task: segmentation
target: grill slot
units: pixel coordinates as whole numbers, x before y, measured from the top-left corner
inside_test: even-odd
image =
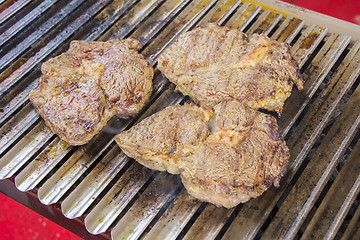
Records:
[[[316,235],[323,235],[327,238],[333,238],[336,234],[351,205],[359,192],[360,188],[360,179],[358,166],[359,166],[358,159],[360,152],[360,145],[359,141],[355,146],[348,160],[347,160],[340,173],[331,187],[329,191],[319,207],[316,213],[310,222],[309,225],[303,235],[304,238]],[[330,227],[323,227],[328,225],[331,224]]]
[[[146,235],[144,239],[152,239],[156,238],[161,239],[171,238],[173,236],[178,236],[184,228],[187,223],[189,222],[191,217],[195,214],[196,210],[200,207],[201,203],[188,196],[189,195],[184,188],[176,197],[176,198],[161,217],[151,229],[151,231]]]
[[[43,144],[50,140],[53,135],[51,131],[46,127],[44,122],[40,122],[14,146],[1,158],[0,167],[0,174],[1,178],[6,178],[10,177],[18,171],[28,160],[32,158],[32,155],[36,153],[40,149],[43,147]]]
[[[112,239],[135,238],[139,238],[148,225],[158,212],[165,203],[171,199],[174,195],[175,190],[181,186],[178,176],[170,176],[166,173],[162,172],[157,175],[153,181],[146,189],[139,198],[124,216],[120,220],[114,227],[112,231]]]
[[[90,233],[96,234],[104,232],[110,227],[127,205],[138,192],[141,188],[149,179],[152,175],[153,171],[144,168],[135,162],[109,191],[102,199],[87,216],[85,220],[85,224]]]
[[[277,15],[273,13],[269,10],[265,10],[258,18],[254,24],[252,24],[252,25],[247,32],[249,34],[258,33],[262,33],[266,30],[270,31],[272,29],[267,29],[274,26],[280,19],[280,18],[275,19],[278,21],[274,21],[274,20]],[[268,27],[270,23],[274,23],[269,27]]]
[[[38,114],[37,114],[35,109],[30,106],[32,105],[28,104],[22,109],[8,122],[4,125],[2,127],[0,131],[0,135],[3,137],[0,140],[0,152],[2,153],[23,134],[24,134],[27,129],[22,126],[28,126],[34,124],[38,119]]]
[[[353,236],[359,236],[360,232],[360,228],[357,227],[359,223],[360,217],[360,209],[358,206],[357,209],[352,218],[344,234],[341,239],[349,239]]]
[[[294,237],[305,217],[309,212],[331,175],[351,141],[359,125],[360,117],[353,115],[349,112],[356,108],[356,94],[354,93],[353,98],[349,101],[347,106],[329,131],[314,155],[305,170],[297,181],[294,187],[282,205],[274,219],[272,221],[266,233],[268,238],[278,237],[279,238],[284,237],[285,232],[291,225],[291,230],[287,234],[288,237]],[[343,62],[358,62],[350,57]],[[287,214],[286,222],[280,217]],[[341,80],[341,74],[338,76],[333,77]],[[335,92],[342,89],[344,87],[339,87]],[[278,226],[281,220],[281,227]],[[323,175],[318,174],[323,172]],[[309,190],[312,190],[311,195]]]
[[[66,143],[62,141],[58,138],[55,138],[44,150],[41,154],[40,154],[16,176],[15,180],[15,184],[19,190],[24,191],[22,192],[28,191],[35,188],[46,176],[50,172],[54,169],[59,162],[71,151],[71,147]]]
[[[282,135],[285,136],[289,131],[295,122],[312,98],[322,82],[344,50],[345,50],[350,40],[350,38],[346,36],[344,37],[338,37],[336,34],[329,37],[324,45],[320,50],[320,51],[313,60],[307,71],[306,70],[303,74],[305,81],[304,88],[301,93],[299,92],[294,92],[294,99],[301,99],[301,101],[290,104],[284,104],[284,112],[288,113],[291,112],[291,113],[279,119],[279,125],[286,126],[284,129],[281,129]],[[319,73],[319,68],[321,70]]]
[[[1,6],[0,5],[2,12],[1,10],[0,19],[0,24],[2,24],[15,14],[25,6],[31,2],[31,0],[27,0],[17,1],[14,3],[8,3],[11,5],[7,6],[2,6],[8,4],[4,3],[5,1],[5,0],[4,0],[0,2]],[[5,7],[5,11],[4,9]]]
[[[2,45],[16,34],[22,30],[29,24],[50,8],[52,7],[52,5],[57,1],[51,0],[46,0],[48,1],[44,1],[41,3],[24,17],[10,28],[6,30],[3,34],[0,35],[0,46],[2,46]]]
[[[38,27],[34,29],[30,26],[26,26],[28,30],[26,30],[17,34],[21,34],[9,43],[9,46],[2,49],[6,50],[10,49],[4,54],[0,61],[2,68],[8,65],[17,59],[22,56],[27,49],[33,44],[41,40],[40,45],[45,43],[41,41],[45,41],[52,35],[54,31],[65,28],[63,34],[66,35],[72,34],[75,31],[81,26],[81,22],[87,19],[77,19],[78,21],[71,22],[66,19],[65,22],[65,17],[73,16],[70,19],[76,14],[76,9],[79,5],[79,0],[73,0],[75,1],[66,5],[62,8],[53,15],[47,16],[49,19],[45,18],[45,22]],[[89,9],[87,9],[87,12],[90,16],[100,9],[97,9],[102,7],[104,3],[95,4]],[[31,55],[34,53],[28,52],[24,55]],[[14,68],[19,64],[15,63]],[[55,29],[49,32],[52,28],[56,28]],[[23,24],[20,20],[19,24]],[[59,44],[63,41],[56,43]],[[60,6],[54,6],[57,8]],[[36,24],[31,24],[36,26]],[[45,39],[40,39],[43,37]],[[48,14],[52,14],[51,12]]]
[[[306,20],[252,3],[233,0],[169,0],[159,1],[151,0],[105,1],[62,0],[24,1],[4,2],[0,4],[0,61],[2,71],[0,75],[0,179],[13,177],[17,188],[21,191],[36,190],[40,201],[45,205],[60,204],[63,214],[69,218],[83,218],[87,230],[93,234],[104,234],[115,239],[125,238],[164,239],[249,239],[306,238],[341,237],[348,239],[358,232],[360,212],[355,200],[360,190],[360,174],[358,169],[360,112],[359,101],[360,87],[358,83],[360,72],[360,42],[355,42],[352,37],[329,30],[328,26],[309,24]],[[123,154],[113,140],[114,135],[169,105],[186,102],[190,99],[175,91],[175,87],[156,69],[154,79],[154,93],[150,103],[137,117],[126,119],[113,118],[102,132],[88,144],[80,147],[73,147],[62,141],[47,128],[28,100],[28,93],[39,85],[40,64],[49,58],[66,51],[71,40],[77,39],[106,41],[110,39],[132,37],[140,40],[142,53],[155,67],[159,55],[182,33],[208,22],[215,22],[250,33],[264,33],[272,38],[292,45],[292,54],[299,64],[306,82],[303,92],[295,90],[284,106],[283,116],[278,120],[281,133],[286,137],[291,153],[290,166],[278,189],[272,188],[260,197],[233,209],[220,208],[191,198],[181,184],[180,178],[166,173],[149,170]],[[345,216],[350,224],[343,227]],[[348,214],[351,206],[355,214]],[[336,168],[343,161],[345,166]],[[332,175],[337,169],[338,175]]]

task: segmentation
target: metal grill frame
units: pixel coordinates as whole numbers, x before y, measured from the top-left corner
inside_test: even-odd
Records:
[[[171,1],[143,0],[114,1],[54,0],[33,1],[21,0],[7,6],[6,2],[0,5],[0,82],[0,179],[0,191],[33,208],[57,223],[56,218],[63,219],[60,224],[87,239],[161,238],[188,239],[281,239],[308,238],[319,237],[348,239],[358,233],[360,214],[359,206],[360,176],[359,162],[360,90],[360,26],[352,24],[275,0],[260,0],[253,2],[230,0]],[[137,117],[128,119],[113,118],[104,130],[88,144],[80,147],[72,147],[62,141],[49,130],[31,105],[27,96],[31,89],[38,87],[39,69],[42,62],[66,50],[70,41],[76,39],[105,41],[114,38],[134,37],[140,40],[142,47],[141,51],[155,68],[158,56],[182,33],[207,22],[212,22],[237,28],[248,33],[264,33],[275,39],[292,45],[292,54],[298,62],[306,82],[304,90],[300,92],[295,89],[285,105],[282,118],[278,119],[281,133],[287,141],[292,157],[287,175],[282,179],[280,189],[272,188],[260,197],[229,210],[193,199],[185,191],[178,177],[146,169],[123,154],[113,140],[114,134],[129,128],[145,117],[171,104],[182,103],[190,100],[174,90],[174,86],[156,69],[154,79],[154,91],[151,102]],[[71,223],[77,223],[81,228],[74,227]],[[31,201],[22,200],[25,195]],[[60,211],[67,217],[59,217]],[[86,232],[82,222],[90,233]]]

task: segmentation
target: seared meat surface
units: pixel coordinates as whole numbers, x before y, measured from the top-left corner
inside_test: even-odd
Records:
[[[140,163],[149,168],[161,171],[167,171],[173,174],[179,174],[179,161],[199,147],[202,142],[207,138],[210,132],[208,124],[211,111],[188,104],[183,106],[179,105],[170,106],[157,113],[156,113],[145,119],[127,131],[125,131],[116,136],[115,139],[125,154],[135,159]]]
[[[70,144],[75,145],[85,144],[105,126],[107,121],[116,114],[120,116],[130,116],[138,113],[151,97],[153,70],[145,58],[136,51],[140,47],[140,43],[132,38],[125,40],[113,40],[106,42],[73,41],[68,51],[43,63],[41,70],[43,74],[40,80],[39,90],[32,90],[29,97],[33,105],[54,133]]]
[[[281,113],[285,101],[290,95],[294,81],[300,91],[303,87],[303,78],[299,72],[297,64],[290,54],[290,47],[286,44],[277,42],[262,34],[248,35],[236,29],[230,29],[212,23],[182,34],[179,39],[160,55],[158,61],[158,68],[168,79],[177,85],[177,89],[205,107],[211,107],[222,101],[235,99],[254,109],[260,108]]]
[[[235,100],[231,100],[215,105],[213,110],[205,110],[194,105],[176,106],[171,106],[145,119],[131,129],[123,132],[114,138],[124,152],[146,166],[158,170],[167,170],[172,173],[179,173],[186,189],[193,196],[201,200],[206,201],[229,208],[245,202],[260,195],[272,185],[278,186],[279,182],[285,171],[289,156],[288,148],[278,132],[276,120],[271,116],[249,108]]]
[[[222,102],[214,107],[215,111],[210,122],[211,130],[211,134],[196,151],[182,162],[181,178],[184,185],[188,192],[193,196],[201,200],[206,201],[229,208],[248,201],[259,196],[273,184],[278,187],[281,178],[285,173],[289,157],[289,151],[284,140],[281,137],[277,129],[276,119],[269,115],[248,108],[234,100],[229,102]]]

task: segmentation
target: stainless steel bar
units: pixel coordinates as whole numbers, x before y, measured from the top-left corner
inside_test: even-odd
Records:
[[[258,6],[249,2],[244,2],[241,6],[241,7],[237,9],[237,10],[228,21],[227,24],[228,25],[233,27],[231,28],[238,28],[247,20],[249,16],[251,16]]]
[[[321,83],[329,72],[335,63],[347,47],[350,42],[351,38],[347,36],[338,36],[337,34],[333,34],[327,40],[325,44],[321,49],[312,62],[311,68],[309,73],[304,73],[305,83],[304,88],[301,93],[294,93],[292,97],[295,98],[299,98],[299,101],[297,101],[296,105],[289,105],[284,107],[284,112],[287,114],[279,120],[279,124],[281,132],[283,137],[288,133],[290,129],[303,111],[319,87]],[[333,44],[335,44],[339,47],[335,48]],[[319,66],[322,66],[320,71]],[[308,74],[308,79],[305,78]],[[284,128],[280,126],[285,126]]]
[[[248,34],[252,34],[256,31],[255,30],[259,29],[261,24],[265,21],[266,21],[266,20],[272,12],[270,10],[266,10],[262,12],[259,16],[255,23],[251,26],[247,32]]]
[[[11,87],[21,81],[21,79],[33,69],[36,65],[42,61],[62,43],[67,39],[73,34],[88,21],[111,0],[107,0],[105,1],[98,1],[88,9],[80,16],[73,22],[67,26],[54,38],[46,44],[46,46],[40,49],[35,55],[30,58],[18,69],[0,83],[0,96],[4,94]],[[69,13],[68,10],[72,10],[77,7],[76,3],[74,6],[71,5],[65,6],[66,11],[64,12],[59,11],[57,14],[59,18],[63,14]],[[3,63],[8,62],[9,64],[9,58],[14,58],[10,56],[15,54],[14,53],[10,54],[4,59],[8,59],[3,61]],[[21,48],[22,52],[25,48],[21,44],[16,47]],[[39,37],[37,36],[30,36],[27,38],[34,37]],[[81,0],[74,0],[75,3]]]
[[[319,238],[332,239],[337,232],[340,223],[344,218],[347,212],[360,190],[360,180],[359,163],[358,159],[360,152],[360,142],[357,142],[352,151],[334,182],[325,196],[302,236],[302,239]]]
[[[295,54],[292,54],[293,58],[297,61],[300,68],[302,67],[299,63],[300,58],[304,56],[304,54],[309,47],[313,46],[314,40],[312,39],[319,39],[318,33],[321,31],[321,28],[316,25],[312,25],[305,28],[301,33],[301,35],[294,45],[291,47],[291,51]],[[321,41],[324,38],[320,38]],[[312,43],[312,44],[307,43],[309,42]]]
[[[35,109],[33,108],[29,105],[27,105],[19,112],[11,120],[1,127],[0,132],[0,154],[2,153],[22,135],[27,129],[27,128],[23,126],[29,126],[35,123],[38,119],[38,115]]]
[[[8,65],[19,57],[25,51],[33,44],[38,41],[51,29],[58,24],[64,20],[67,15],[74,11],[78,8],[80,4],[84,2],[83,0],[75,0],[70,4],[64,6],[64,9],[60,10],[51,18],[43,24],[40,28],[33,32],[24,39],[19,43],[12,49],[1,57],[0,62],[0,70],[4,70]],[[2,94],[4,90],[1,87],[0,94]],[[23,24],[20,21],[19,24]]]
[[[15,2],[0,14],[0,24],[4,23],[6,21],[31,2],[31,0],[20,0]]]
[[[279,22],[283,17],[283,15],[281,14],[277,14],[273,21],[270,23],[263,33],[266,35],[269,35],[270,33],[273,29]]]
[[[343,86],[338,92],[335,91],[329,96],[324,96],[324,100],[327,97],[325,101],[318,98],[306,115],[304,115],[308,117],[302,120],[300,124],[299,129],[301,129],[301,133],[299,130],[293,133],[288,141],[289,146],[295,145],[298,140],[299,136],[303,135],[303,132],[309,128],[315,129],[309,126],[313,125],[312,121],[321,121],[319,123],[325,119],[325,116],[328,117],[327,115],[334,111],[336,105],[344,95],[349,88],[350,88],[352,84],[356,79],[359,74],[359,66],[357,66],[348,74],[352,74],[346,76],[347,80],[345,83],[340,78],[335,80],[339,80],[341,85],[342,82]],[[319,107],[330,110],[328,112],[322,111],[322,112],[317,108],[321,108]],[[318,112],[318,118],[316,118],[315,112]],[[324,101],[327,104],[323,104]]]
[[[200,206],[201,202],[190,196],[184,188],[179,194],[171,205],[167,209],[161,217],[155,224],[147,235],[145,235],[144,240],[159,239],[169,239],[174,238],[179,235],[185,226],[190,220],[193,215]]]
[[[134,29],[144,18],[148,16],[148,14],[154,10],[161,2],[162,1],[154,0],[147,4],[145,8],[135,14],[137,14],[137,17],[134,17],[130,19],[130,21],[120,28],[118,32],[114,34],[112,38],[117,38],[121,39],[125,37],[127,33]]]
[[[284,39],[287,39],[289,35],[295,28],[301,24],[301,20],[295,18],[291,16],[288,16],[281,24],[271,37],[273,39],[282,42],[286,40]]]
[[[39,123],[39,124],[26,135],[25,135],[23,139],[18,142],[16,146],[12,147],[5,155],[1,157],[0,162],[0,179],[4,179],[10,177],[17,171],[29,160],[32,155],[42,147],[44,143],[48,141],[53,135],[47,128],[43,123]]]
[[[298,23],[296,27],[286,39],[284,42],[290,44],[296,36],[302,29],[305,23],[304,21],[300,21],[299,24]]]
[[[183,239],[185,240],[198,239],[215,239],[225,223],[232,213],[232,209],[227,209],[223,207],[218,207],[212,204],[208,204],[205,208],[186,234]]]
[[[130,17],[127,18],[128,15],[127,12],[133,13],[136,12],[136,8],[145,6],[150,3],[148,2],[141,1],[132,8],[132,7],[136,2],[136,0],[132,0],[128,1],[122,1],[124,2],[116,1],[112,2],[95,17],[97,23],[96,26],[92,26],[92,31],[89,33],[85,33],[84,35],[80,35],[79,38],[89,41],[101,40],[105,41],[110,39],[100,39],[106,31],[108,31],[109,26],[117,25],[119,21],[120,21],[124,18],[130,19]]]
[[[128,161],[128,157],[123,154],[119,154],[120,150],[116,145],[97,165],[81,183],[71,193],[66,199],[62,202],[61,207],[63,214],[68,218],[72,219],[77,217],[81,217],[86,210],[94,201],[99,195],[102,191],[111,181],[122,169]]]
[[[112,135],[108,135],[102,132],[90,141],[91,142],[77,149],[75,153],[69,159],[40,187],[38,192],[39,200],[44,204],[49,205],[57,202],[71,187],[85,172],[103,153],[103,152],[108,151],[112,144]],[[109,121],[109,126],[112,127],[118,124],[115,118]]]
[[[151,221],[161,209],[161,208],[167,201],[171,201],[175,196],[174,195],[175,191],[181,186],[181,181],[176,177],[178,176],[170,175],[164,172],[160,172],[155,178],[153,182],[149,185],[139,198],[124,216],[120,220],[114,227],[111,231],[111,235],[113,240],[122,239],[138,239],[142,236],[144,231]]]
[[[123,210],[138,192],[143,185],[147,182],[153,173],[150,169],[146,168],[135,162],[132,165],[117,182],[107,193],[85,218],[85,224],[86,228],[90,233],[94,234],[98,234],[106,231],[116,219]]]
[[[347,240],[355,238],[356,236],[360,236],[360,207],[358,207],[351,220],[342,237],[341,236],[341,240]]]
[[[153,14],[148,21],[154,20],[155,22],[154,26],[152,26],[149,31],[148,25],[142,24],[146,26],[143,27],[147,27],[147,31],[143,32],[140,36],[136,36],[136,40],[137,38],[143,46],[149,43],[154,36],[159,33],[164,26],[170,22],[172,18],[173,18],[180,12],[189,4],[190,0],[183,1],[177,0],[175,1],[171,1],[170,3],[166,2],[162,7],[161,9],[165,8],[164,9],[164,10],[168,9],[170,10],[164,12],[162,11],[158,11]],[[175,2],[177,4],[174,6]],[[143,30],[142,28],[139,32]]]
[[[345,200],[344,200],[342,205],[339,211],[335,217],[333,222],[329,228],[324,238],[327,239],[334,239],[339,229],[347,214],[357,195],[359,194],[360,190],[360,175],[359,173],[358,177],[355,182]]]
[[[0,36],[0,48],[6,42],[13,37],[23,29],[34,20],[39,17],[39,16],[45,12],[55,4],[58,0],[45,0],[32,10],[25,16],[22,18],[18,20],[18,22],[13,25],[3,33]]]
[[[223,25],[224,22],[232,15],[234,11],[238,8],[242,1],[241,0],[237,0],[226,12],[226,13],[219,18],[216,22],[218,25]]]
[[[263,235],[264,239],[279,238],[283,238],[286,233],[286,238],[293,238],[297,233],[307,215],[310,211],[321,192],[325,186],[347,147],[350,143],[360,124],[360,116],[355,116],[353,112],[360,112],[360,109],[357,103],[359,100],[360,88],[358,88],[349,101],[347,105],[322,142],[317,151],[304,171],[295,184],[295,186],[290,192],[266,231]],[[343,79],[348,79],[340,74],[334,78]],[[346,61],[353,62],[357,60],[351,57]],[[344,68],[348,68],[345,64]],[[354,49],[356,53],[358,51]]]
[[[317,27],[314,29],[316,33],[318,30],[321,32],[320,33],[316,38],[316,39],[311,45],[309,48],[300,48],[293,57],[297,60],[299,68],[301,69],[304,65],[308,59],[309,57],[319,45],[320,43],[325,37],[328,31],[328,29],[326,28],[322,30],[321,30]],[[311,32],[311,33],[307,35],[307,38],[302,39],[302,38],[297,41],[298,44],[294,45],[293,49],[299,46],[300,44],[306,42],[304,41],[309,41],[308,39],[312,37],[314,33],[314,31]]]
[[[76,167],[80,168],[82,166],[74,166],[79,159],[84,156],[84,151],[81,149],[72,154],[71,157],[54,173],[60,176],[53,176],[44,183],[38,190],[38,197],[41,203],[45,205],[49,205],[55,203],[64,195],[66,191],[70,188],[74,181],[67,182],[68,180],[61,177],[64,174],[68,172],[71,174],[75,171],[77,171]]]
[[[262,8],[261,6],[257,6],[250,16],[248,17],[244,23],[242,23],[242,25],[238,28],[240,31],[244,31],[245,29],[257,15],[258,15]]]
[[[44,178],[50,171],[54,169],[57,164],[62,160],[65,155],[69,153],[72,147],[68,144],[58,138],[57,138],[42,151],[39,156],[38,156],[18,174],[15,178],[15,184],[18,190],[25,192],[29,191],[35,188]]]

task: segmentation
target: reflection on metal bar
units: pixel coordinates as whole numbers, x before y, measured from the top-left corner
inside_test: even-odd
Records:
[[[19,0],[21,1],[16,1],[10,6],[7,9],[0,13],[0,24],[4,23],[7,20],[19,11],[25,6],[31,2],[31,0]],[[5,0],[3,0],[4,3]]]
[[[244,31],[245,29],[258,14],[261,11],[262,7],[260,6],[258,6],[246,20],[238,29],[241,31]]]
[[[32,57],[27,60],[23,65],[0,83],[0,96],[4,94],[7,90],[15,84],[21,81],[22,78],[31,71],[34,67],[48,56],[52,52],[62,43],[72,35],[76,31],[86,23],[95,14],[105,6],[110,0],[96,2],[93,6],[92,6],[84,12],[84,14],[79,17],[73,22],[69,25],[60,33],[45,46]],[[22,51],[28,47],[24,48],[24,46],[18,45],[17,47]],[[57,15],[61,16],[62,12],[57,12]],[[73,7],[71,5],[67,5],[65,8]],[[7,59],[12,56],[4,57]],[[4,62],[10,62],[5,59]],[[34,36],[35,38],[38,36]]]
[[[283,17],[283,15],[281,14],[277,14],[273,21],[270,23],[263,33],[263,34],[268,35],[279,22]]]
[[[3,33],[0,36],[0,47],[11,38],[27,26],[34,20],[50,8],[58,1],[56,0],[47,0],[42,2],[34,9],[25,16],[23,18],[13,25]]]
[[[216,22],[218,25],[223,25],[223,24],[232,14],[239,6],[241,4],[241,0],[237,0],[236,3],[231,6],[232,7],[228,9],[224,15],[219,18]]]

